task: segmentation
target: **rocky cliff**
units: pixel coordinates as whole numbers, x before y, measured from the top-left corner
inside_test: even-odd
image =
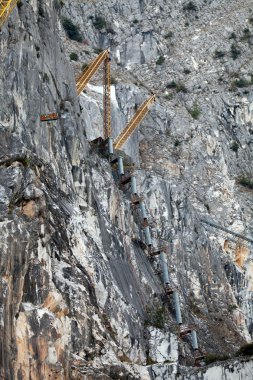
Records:
[[[252,359],[233,358],[240,346],[251,341],[253,312],[252,301],[252,201],[253,65],[251,60],[253,41],[253,14],[249,0],[241,4],[234,0],[186,1],[145,0],[73,1],[32,0],[20,2],[0,31],[0,132],[1,136],[0,199],[1,246],[0,373],[4,379],[205,379],[252,379]],[[184,326],[194,326],[197,332],[200,349],[208,362],[229,359],[200,369],[194,368],[194,353],[189,337],[180,337],[175,317],[174,298],[165,296],[158,256],[151,260],[146,247],[139,210],[132,205],[129,185],[120,187],[115,169],[90,141],[101,136],[103,127],[102,98],[102,79],[99,73],[78,99],[74,79],[100,50],[110,48],[112,59],[112,115],[113,137],[117,136],[142,102],[153,92],[158,96],[156,102],[140,127],[124,146],[125,164],[134,164],[138,192],[144,198],[154,247],[165,245],[167,249],[166,258],[172,286],[178,291]],[[39,116],[53,112],[59,113],[59,119],[43,123]]]

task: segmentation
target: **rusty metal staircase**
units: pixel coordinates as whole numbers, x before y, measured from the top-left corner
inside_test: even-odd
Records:
[[[157,247],[153,246],[148,219],[147,213],[143,198],[139,196],[137,191],[136,176],[133,172],[129,175],[129,179],[125,184],[131,182],[131,203],[134,209],[138,206],[143,220],[141,226],[143,229],[145,240],[142,245],[143,249],[147,251],[151,260],[151,262],[157,258],[159,259],[161,270],[157,271],[155,269],[155,273],[162,277],[162,281],[164,289],[165,297],[169,298],[173,297],[176,320],[178,327],[178,335],[179,339],[184,339],[190,335],[192,347],[194,353],[193,357],[195,366],[200,366],[204,359],[204,356],[199,347],[197,336],[196,326],[183,323],[180,305],[179,293],[176,287],[171,282],[166,257],[167,249],[166,245],[161,245]],[[119,177],[121,178],[119,184],[122,185],[122,179],[125,174],[123,158],[121,156],[113,158],[115,159],[110,163],[117,164]],[[146,223],[142,224],[144,220]]]

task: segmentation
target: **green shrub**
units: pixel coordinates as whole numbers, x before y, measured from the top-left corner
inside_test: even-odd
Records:
[[[174,80],[170,82],[166,85],[167,88],[172,89],[177,88],[177,84]]]
[[[96,54],[100,54],[103,50],[104,49],[98,48],[94,48],[94,51]]]
[[[77,61],[78,61],[78,54],[74,52],[73,52],[71,53],[70,54],[70,60]]]
[[[163,64],[165,60],[164,56],[161,55],[156,62],[157,65],[162,65]]]
[[[28,167],[29,167],[31,163],[31,159],[28,157],[24,157],[19,160],[23,165],[23,166]]]
[[[94,27],[98,30],[100,30],[106,27],[106,21],[104,17],[100,16],[96,16],[94,21],[93,22]]]
[[[184,74],[188,74],[187,75],[191,73],[190,69],[186,68],[183,70]]]
[[[197,120],[198,119],[201,112],[201,111],[197,103],[195,102],[192,108],[188,109],[188,113],[189,112],[193,119]]]
[[[161,307],[157,309],[154,317],[154,326],[158,327],[159,328],[164,328],[165,320],[165,309],[162,307]]]
[[[252,35],[249,29],[247,28],[246,27],[243,31],[243,36],[241,38],[242,41],[249,41],[251,39]]]
[[[171,93],[169,94],[164,95],[164,99],[168,100],[172,100],[173,98],[173,94]]]
[[[244,345],[237,351],[236,355],[249,356],[253,355],[253,342],[249,343],[248,343]]]
[[[146,364],[149,365],[153,365],[157,363],[158,362],[155,362],[149,355],[147,358]]]
[[[176,89],[177,92],[180,92],[187,93],[187,89],[185,85],[181,83],[178,83]]]
[[[233,31],[229,37],[229,39],[236,39],[236,35]]]
[[[230,147],[231,150],[235,152],[237,152],[239,148],[239,144],[238,143],[234,141]]]
[[[253,189],[253,180],[249,178],[244,176],[244,177],[239,178],[238,183],[241,185],[250,189]]]
[[[157,309],[153,310],[148,310],[147,314],[147,318],[145,322],[146,325],[148,325],[156,327],[161,329],[164,328],[165,322],[165,308],[163,307],[158,307]]]
[[[166,88],[173,89],[177,90],[176,91],[176,92],[180,92],[187,93],[187,89],[185,85],[182,83],[176,83],[174,80],[172,81],[166,85]]]
[[[228,311],[231,312],[235,310],[237,310],[238,306],[235,304],[230,304],[232,305],[228,305]]]
[[[112,85],[116,85],[118,82],[116,78],[112,76],[111,77],[111,83]]]
[[[229,359],[229,355],[223,355],[212,353],[207,353],[204,358],[205,362],[206,365],[210,364],[214,362],[227,360]]]
[[[219,59],[219,58],[223,58],[225,56],[225,52],[224,52],[220,50],[216,50],[214,56],[214,58]]]
[[[173,36],[173,32],[172,31],[168,31],[164,37],[166,39],[172,38]]]
[[[183,6],[183,10],[186,11],[197,11],[197,7],[195,3],[193,1],[189,1],[188,3]]]
[[[137,24],[139,22],[138,19],[134,19],[133,22],[133,24]]]
[[[249,20],[250,23],[253,24],[253,17],[250,17]]]
[[[73,22],[69,19],[65,17],[62,20],[62,24],[69,38],[78,42],[82,42],[82,38],[83,39],[78,26],[74,25]]]
[[[231,55],[231,56],[233,59],[234,60],[238,58],[241,54],[241,51],[237,48],[235,44],[232,44],[230,49]]]
[[[247,80],[243,78],[240,78],[233,81],[232,84],[233,87],[237,87],[241,88],[246,87],[253,85],[253,75],[251,75],[251,80]]]

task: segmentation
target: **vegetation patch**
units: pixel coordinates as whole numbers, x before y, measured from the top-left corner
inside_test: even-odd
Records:
[[[169,94],[164,95],[164,99],[167,100],[172,100],[173,98],[173,94],[171,93]]]
[[[238,182],[240,185],[250,189],[253,189],[253,180],[250,178],[244,176],[244,177],[239,178]]]
[[[174,80],[170,82],[165,86],[170,89],[175,89],[177,86],[177,84]]]
[[[233,59],[234,60],[238,58],[241,54],[241,52],[237,47],[235,44],[232,44],[230,49],[231,55],[231,56]]]
[[[157,328],[163,329],[165,325],[165,308],[163,307],[159,307],[155,310],[151,310],[151,309],[147,311],[147,317],[145,323],[146,326],[153,326]]]
[[[118,356],[118,359],[122,362],[124,362],[131,363],[131,359],[125,354],[123,353],[122,355]]]
[[[74,52],[73,52],[71,53],[70,54],[70,60],[77,61],[78,61],[78,54]]]
[[[198,9],[196,5],[193,1],[189,1],[188,3],[184,4],[183,9],[185,11],[197,11]]]
[[[243,36],[241,37],[241,41],[245,41],[249,42],[252,37],[252,35],[249,29],[250,28],[245,28],[243,31]]]
[[[205,359],[205,364],[207,365],[213,363],[213,362],[222,361],[228,360],[230,358],[229,355],[224,354],[224,355],[217,354],[213,353],[207,353],[205,356],[204,361]]]
[[[241,88],[248,87],[252,85],[253,85],[253,75],[251,75],[251,79],[249,80],[248,80],[244,78],[240,78],[233,81],[232,86],[233,87],[237,87]]]
[[[20,162],[22,163],[24,167],[29,167],[31,164],[31,159],[29,157],[25,156],[25,157],[19,159],[19,163]]]
[[[62,23],[63,27],[66,32],[66,33],[69,38],[78,42],[82,42],[83,39],[78,26],[77,26],[69,19],[65,17],[63,18],[62,19]]]
[[[157,362],[153,360],[149,355],[147,358],[147,362],[146,360],[147,365],[153,365],[157,363]]]
[[[189,74],[191,73],[191,70],[187,68],[183,68],[185,69],[183,70],[184,74],[188,75]]]
[[[230,148],[232,151],[237,152],[239,148],[239,144],[238,143],[234,141],[231,145]]]
[[[165,35],[164,38],[167,39],[174,37],[173,36],[173,32],[172,31],[168,31]]]
[[[193,119],[197,120],[199,117],[201,113],[201,111],[199,105],[195,102],[192,108],[188,109],[188,111],[192,117]]]
[[[158,60],[156,62],[157,65],[162,65],[165,61],[165,60],[164,56],[160,55],[162,56],[159,56]]]
[[[237,310],[238,306],[235,304],[230,304],[232,305],[228,305],[228,311],[230,312],[234,312],[232,311]]]
[[[99,30],[100,30],[106,27],[107,24],[105,18],[101,16],[96,16],[94,20],[93,19],[93,24],[96,29]]]
[[[103,50],[104,49],[98,48],[94,48],[94,53],[96,54],[100,54]]]
[[[174,143],[175,148],[176,147],[180,145],[181,143],[177,138]]]
[[[175,92],[180,92],[187,93],[187,89],[185,85],[184,84],[180,82],[178,83],[173,80],[174,81],[172,81],[165,86],[170,89],[174,89],[177,91]]]
[[[236,39],[236,34],[233,32],[232,32],[229,37],[229,39]]]
[[[112,85],[116,85],[118,82],[116,78],[112,76],[111,77],[111,83]]]
[[[248,343],[244,345],[237,351],[236,356],[249,356],[253,355],[253,342],[249,343]]]
[[[176,91],[179,92],[187,93],[187,89],[185,85],[181,83],[178,83],[177,88],[176,86]]]
[[[216,50],[214,56],[215,59],[219,59],[224,57],[225,56],[225,52],[224,52],[220,50]]]

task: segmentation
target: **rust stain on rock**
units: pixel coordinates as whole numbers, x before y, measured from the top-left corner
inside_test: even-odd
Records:
[[[229,242],[230,241],[226,240],[224,242],[224,250],[227,252],[229,249]]]
[[[22,210],[23,214],[24,214],[30,218],[34,218],[36,214],[36,205],[34,200],[31,200],[25,204],[22,208]]]
[[[60,318],[67,315],[69,312],[69,310],[61,296],[57,294],[55,294],[51,292],[52,293],[49,293],[46,299],[43,304],[43,307],[47,308],[48,310],[52,312],[59,318]]]
[[[235,253],[235,260],[236,264],[240,267],[243,267],[244,263],[247,258],[249,254],[249,250],[248,248],[244,246],[239,246],[239,244],[236,248]]]

